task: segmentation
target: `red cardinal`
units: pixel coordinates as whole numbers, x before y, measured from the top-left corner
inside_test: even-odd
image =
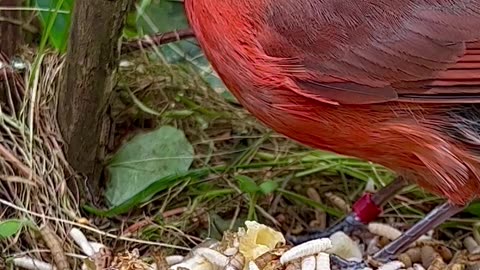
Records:
[[[377,257],[389,257],[405,248],[412,240],[461,210],[480,193],[480,41],[480,0],[197,0],[185,0],[187,15],[198,41],[207,57],[226,85],[247,110],[272,129],[308,146],[373,161],[396,171],[402,178],[415,183],[427,190],[449,200],[445,204],[437,208],[407,233],[382,251]],[[367,196],[355,208],[355,220],[368,223],[377,213],[378,201]],[[380,194],[392,196],[402,185],[398,179],[397,185]]]

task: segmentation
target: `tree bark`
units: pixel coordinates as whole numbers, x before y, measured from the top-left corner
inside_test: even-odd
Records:
[[[114,83],[119,51],[118,45],[127,11],[131,0],[83,0],[75,2],[66,60],[65,73],[63,89],[59,96],[58,121],[65,143],[65,150],[68,161],[78,171],[87,177],[86,183],[79,183],[81,187],[87,188],[87,194],[95,198],[99,198],[100,185],[99,181],[103,166],[103,152],[108,134],[109,121],[106,112]]]
[[[5,11],[0,9],[0,51],[5,54],[7,58],[11,58],[23,44],[23,38],[21,29],[22,21],[21,12],[17,11]],[[0,7],[17,7],[21,6],[22,0],[0,0]]]
[[[11,64],[12,57],[23,44],[23,34],[21,28],[22,19],[20,11],[6,11],[0,9],[0,66]],[[0,105],[4,102],[8,102],[8,96],[13,93],[9,93],[15,86],[15,74],[13,74],[11,69],[0,67]],[[21,0],[0,0],[0,7],[17,7],[21,5]]]

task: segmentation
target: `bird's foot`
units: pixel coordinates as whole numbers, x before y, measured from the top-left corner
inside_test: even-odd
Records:
[[[366,193],[352,206],[353,212],[338,224],[324,231],[313,231],[304,235],[296,236],[287,236],[287,240],[295,245],[314,239],[329,237],[336,232],[341,231],[348,234],[356,230],[365,228],[365,225],[376,219],[382,212],[381,207],[385,202],[405,186],[408,183],[402,178],[397,178],[396,180],[380,190],[375,194]]]
[[[353,205],[353,212],[351,213],[343,220],[340,223],[321,232],[315,231],[310,232],[304,235],[296,236],[287,236],[287,240],[295,245],[308,241],[315,239],[324,238],[329,237],[336,232],[341,231],[345,233],[345,234],[349,234],[354,231],[364,229],[366,224],[376,219],[381,213],[381,209],[379,205],[372,196],[372,194],[366,193]]]
[[[363,270],[372,269],[370,268],[369,268],[366,262],[362,261],[356,261],[346,260],[342,258],[335,255],[330,255],[331,265],[331,269],[344,270]],[[316,270],[321,270],[319,269],[318,269]]]
[[[279,260],[281,264],[286,265],[296,262],[301,262],[300,270],[323,270],[327,269],[338,270],[368,270],[367,264],[359,259],[354,260],[346,260],[334,254],[328,254],[338,247],[334,246],[329,238],[323,238],[309,241],[293,247],[282,254]]]
[[[364,229],[365,225],[356,218],[356,214],[352,213],[336,225],[331,227],[326,230],[322,231],[316,231],[314,230],[302,235],[295,236],[289,235],[287,236],[287,240],[293,244],[293,245],[297,245],[305,242],[310,241],[315,239],[328,238],[336,232],[341,231],[345,233],[345,234],[349,234],[354,231]]]
[[[381,260],[369,258],[365,261],[356,261],[346,260],[335,255],[330,255],[331,265],[331,270],[361,270],[384,269],[388,269],[397,270],[405,268],[405,265],[401,261],[389,259],[381,259]],[[315,270],[321,270],[320,268]]]
[[[393,260],[394,256],[384,252],[383,256],[377,256],[365,258],[354,257],[350,259],[345,259],[335,254],[335,250],[338,250],[339,246],[345,243],[333,242],[328,238],[323,238],[309,241],[293,247],[281,255],[280,259],[280,263],[284,265],[294,262],[301,262],[300,270],[323,270],[327,269],[336,270],[359,270],[384,269],[392,269],[396,270],[404,267],[403,263],[397,260]]]

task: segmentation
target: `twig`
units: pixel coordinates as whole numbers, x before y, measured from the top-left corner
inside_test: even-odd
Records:
[[[16,71],[12,69],[9,65],[1,60],[0,61],[0,72],[2,73],[0,77],[0,82],[9,78],[10,78],[17,73]]]
[[[125,230],[122,234],[122,236],[131,236],[132,234],[137,232],[147,226],[152,224],[153,223],[151,219],[149,218],[145,218],[147,219],[138,222],[128,227]]]
[[[46,245],[51,251],[52,257],[56,265],[58,270],[68,270],[70,269],[68,261],[61,244],[60,241],[55,233],[50,227],[49,225],[45,224],[40,230],[40,232]]]
[[[25,185],[29,185],[37,187],[37,184],[34,182],[30,180],[23,177],[18,176],[6,175],[0,175],[0,180],[13,183],[20,183]]]
[[[260,212],[265,218],[271,221],[274,225],[279,226],[280,226],[280,223],[271,215],[264,209],[258,205],[255,205],[256,210]]]
[[[230,223],[229,230],[232,230],[239,215],[241,210],[241,201],[238,202],[238,203],[232,219]]]
[[[126,237],[119,236],[99,230],[89,226],[75,222],[54,217],[44,215],[25,209],[3,199],[0,199],[0,204],[4,205],[27,214],[45,219],[46,220],[50,220],[59,222],[82,228],[91,232],[107,237],[114,239],[119,240],[127,241],[141,244],[145,244],[153,246],[157,246],[175,249],[190,251],[190,248],[169,244],[157,242],[143,240]]]
[[[185,39],[196,37],[191,29],[183,29],[181,30],[173,31],[159,34],[152,36],[147,36],[143,38],[131,41],[125,42],[122,47],[122,54],[129,53],[142,49],[148,49],[157,46]]]
[[[165,218],[169,218],[169,217],[181,214],[189,210],[188,209],[187,207],[180,207],[178,208],[177,208],[165,211],[162,213],[162,217]]]
[[[277,211],[278,205],[279,204],[282,197],[282,193],[278,193],[272,203],[269,211],[267,211],[271,214],[273,214]],[[285,189],[290,180],[293,179],[294,174],[289,174],[282,183],[281,188],[284,189]]]
[[[5,160],[10,162],[17,169],[21,175],[27,179],[31,179],[29,178],[32,177],[34,182],[38,183],[42,183],[41,182],[37,176],[32,174],[34,173],[33,172],[19,160],[7,149],[2,145],[0,143],[0,156],[2,156]]]
[[[22,21],[21,20],[17,20],[13,18],[9,18],[2,16],[0,16],[0,22],[6,22],[22,27],[22,29],[23,29],[31,33],[35,34],[39,32],[37,28],[36,27],[32,25],[26,24]]]
[[[44,253],[51,254],[51,250],[49,249],[32,249],[30,250],[24,251],[16,253],[9,254],[3,255],[6,257],[10,257],[15,258],[28,256],[28,255],[37,253]],[[66,256],[73,258],[83,260],[88,258],[88,256],[78,254],[74,253],[65,253]]]

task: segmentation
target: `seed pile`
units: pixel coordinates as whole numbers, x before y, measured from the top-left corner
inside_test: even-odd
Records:
[[[356,234],[349,236],[339,231],[329,238],[317,239],[294,247],[287,245],[284,236],[279,232],[265,225],[252,221],[246,221],[246,228],[241,228],[236,232],[226,232],[220,242],[209,238],[194,248],[186,256],[180,255],[166,256],[158,255],[153,258],[142,258],[137,249],[114,254],[106,247],[99,243],[89,242],[79,230],[73,229],[69,234],[86,255],[81,270],[104,269],[119,270],[235,270],[334,270],[339,268],[333,262],[333,257],[349,260],[365,260],[368,266],[363,269],[392,270],[473,270],[480,269],[480,245],[472,236],[464,239],[462,248],[455,251],[441,242],[434,240],[427,234],[416,242],[405,252],[399,255],[397,260],[382,265],[369,257],[402,233],[389,225],[378,223],[371,223],[360,237]],[[35,261],[37,268],[29,268],[25,262],[29,258],[22,258],[17,265],[31,269],[39,269],[38,265],[42,265],[42,269],[56,269],[47,263]]]

